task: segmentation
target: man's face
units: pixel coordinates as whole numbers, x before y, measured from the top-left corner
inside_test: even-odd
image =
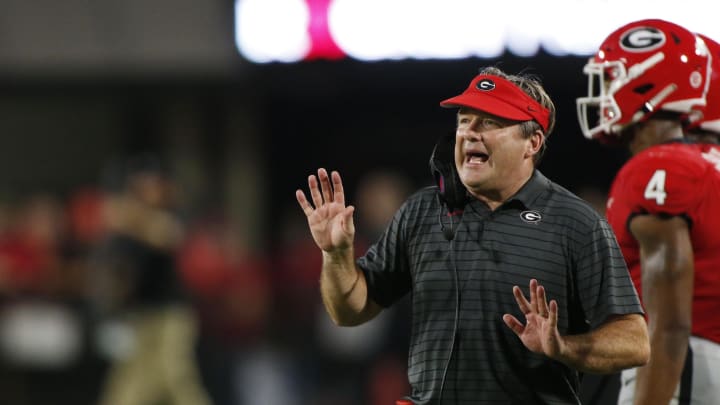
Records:
[[[519,122],[505,119],[480,111],[463,108],[458,112],[456,134],[455,159],[459,177],[472,194],[483,194],[502,192],[508,187],[513,186],[522,168],[528,164],[532,165],[532,156],[528,156],[531,140],[523,136]]]

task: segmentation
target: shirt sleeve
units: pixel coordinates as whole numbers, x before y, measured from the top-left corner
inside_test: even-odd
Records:
[[[406,252],[406,241],[403,224],[405,209],[404,205],[395,215],[392,221],[377,241],[371,245],[365,254],[357,259],[357,264],[364,273],[367,282],[369,297],[378,304],[384,307],[389,307],[411,290],[411,277]]]
[[[605,218],[598,217],[592,230],[580,239],[576,265],[578,296],[587,322],[593,329],[602,324],[609,316],[636,313],[643,313],[640,301],[615,236]]]

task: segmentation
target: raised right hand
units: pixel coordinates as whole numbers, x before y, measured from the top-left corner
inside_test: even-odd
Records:
[[[331,172],[332,186],[330,177],[324,168],[319,168],[317,177],[311,174],[308,178],[308,184],[313,204],[310,203],[301,189],[296,190],[296,198],[307,218],[310,230],[315,241],[319,248],[326,252],[332,252],[352,247],[355,231],[352,214],[354,210],[353,206],[345,206],[345,199],[343,187],[340,175],[335,171]]]

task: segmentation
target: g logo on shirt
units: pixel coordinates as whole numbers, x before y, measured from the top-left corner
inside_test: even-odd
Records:
[[[528,223],[535,224],[539,223],[542,219],[542,217],[540,213],[536,211],[528,210],[529,211],[524,211],[520,214],[520,218],[524,221]]]

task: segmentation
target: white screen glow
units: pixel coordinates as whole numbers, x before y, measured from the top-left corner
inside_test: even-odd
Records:
[[[332,38],[349,58],[366,61],[409,59],[452,59],[474,57],[492,58],[501,55],[506,49],[520,57],[533,57],[541,48],[553,55],[589,56],[611,31],[631,21],[646,18],[660,18],[677,23],[712,38],[720,38],[720,27],[704,0],[686,0],[680,8],[675,0],[554,0],[545,2],[534,0],[519,0],[489,4],[475,0],[330,0],[326,13]],[[310,19],[307,3],[314,0],[236,0],[236,43],[241,55],[255,63],[302,61],[312,45],[308,27]]]

